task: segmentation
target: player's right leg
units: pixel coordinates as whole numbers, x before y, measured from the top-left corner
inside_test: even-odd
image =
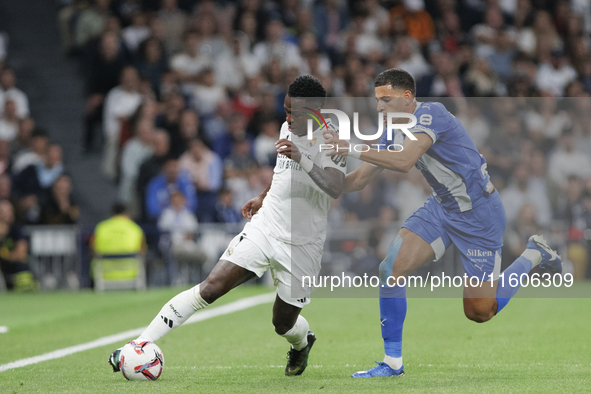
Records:
[[[206,279],[201,283],[192,288],[178,294],[165,304],[150,324],[135,341],[140,342],[154,342],[167,334],[184,323],[197,311],[206,307],[235,287],[257,276],[255,273],[228,261],[220,260]],[[120,349],[116,349],[111,355],[109,361],[115,372],[119,371],[119,357]]]
[[[390,247],[386,258],[380,265],[380,320],[385,352],[384,360],[374,367],[366,371],[359,371],[351,376],[355,378],[362,378],[400,376],[404,375],[404,369],[402,361],[402,332],[407,309],[406,294],[406,287],[391,286],[399,276],[406,277],[418,268],[435,258],[436,254],[433,247],[420,236],[406,228],[402,228]],[[390,280],[385,282],[390,275]]]
[[[247,225],[243,231],[232,240],[223,255],[206,279],[200,284],[179,294],[166,303],[147,328],[136,340],[140,342],[147,341],[154,342],[185,322],[190,318],[194,312],[204,308],[237,286],[257,276],[261,277],[268,267],[268,259],[262,251],[260,244],[264,242],[260,237],[256,229],[252,229]],[[118,363],[119,348],[112,353],[109,361],[115,371],[119,370]]]

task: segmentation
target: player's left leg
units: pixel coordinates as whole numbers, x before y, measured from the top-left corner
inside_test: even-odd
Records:
[[[444,226],[452,241],[461,252],[463,265],[467,275],[477,280],[466,282],[463,302],[465,315],[471,320],[478,322],[487,322],[503,308],[516,293],[520,286],[521,275],[527,275],[533,267],[537,266],[554,272],[561,271],[561,262],[555,251],[550,248],[541,236],[531,236],[526,249],[503,273],[503,280],[499,281],[501,261],[501,250],[506,222],[505,212],[497,191],[489,197],[488,202],[477,207],[470,211],[455,215],[449,215]],[[518,281],[509,281],[509,277],[516,277]]]
[[[309,325],[306,319],[300,315],[301,308],[287,303],[281,299],[278,294],[273,307],[273,324],[278,335],[282,336],[290,343],[291,347],[288,353],[288,362],[285,371],[285,376],[292,376],[301,375],[307,367],[308,356],[313,345],[316,339],[314,333],[309,330]]]
[[[464,291],[464,312],[469,319],[478,322],[485,322],[489,320],[504,308],[520,288],[522,275],[527,275],[534,267],[538,266],[544,271],[551,273],[562,273],[562,263],[560,258],[554,250],[550,248],[544,239],[538,235],[531,236],[526,249],[503,273],[503,279],[477,286],[465,286]],[[498,260],[500,266],[500,249]]]
[[[309,330],[309,325],[306,319],[300,315],[302,308],[310,302],[311,286],[302,279],[305,277],[312,278],[319,274],[323,247],[323,242],[305,245],[291,245],[275,240],[271,240],[275,252],[270,262],[270,268],[277,290],[277,295],[273,309],[273,324],[277,333],[285,338],[290,345],[285,375],[290,376],[301,375],[307,367],[309,353],[316,339],[315,334]]]

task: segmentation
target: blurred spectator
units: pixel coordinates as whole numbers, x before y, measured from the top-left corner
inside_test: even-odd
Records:
[[[12,156],[14,157],[22,151],[26,149],[30,146],[31,142],[32,135],[35,128],[35,121],[29,117],[22,118],[19,123],[19,126],[16,138],[10,142],[10,151]]]
[[[254,114],[260,105],[260,78],[257,76],[246,79],[245,86],[241,93],[236,94],[233,103],[234,109],[238,112],[242,113],[246,117],[247,122],[251,120]]]
[[[575,149],[574,138],[572,130],[565,130],[560,138],[558,147],[554,153],[549,157],[549,175],[555,182],[563,187],[567,187],[567,179],[572,176],[583,178],[591,176],[591,163],[585,154]]]
[[[23,91],[16,87],[16,77],[14,71],[11,69],[4,69],[0,75],[0,85],[2,92],[0,95],[0,111],[4,111],[5,107],[4,103],[1,102],[3,97],[3,101],[13,101],[15,106],[16,116],[19,118],[23,118],[29,115],[29,104],[27,95]]]
[[[4,110],[2,115],[0,118],[0,139],[5,141],[10,142],[16,138],[18,132],[19,120],[16,111],[16,106],[13,100],[6,100],[4,104]]]
[[[390,22],[392,33],[397,33],[404,32],[415,39],[423,46],[429,43],[435,36],[435,30],[433,20],[427,11],[425,11],[425,4],[424,0],[404,0],[403,5],[395,6],[390,9]]]
[[[234,207],[232,190],[228,189],[222,189],[219,194],[219,198],[216,207],[216,222],[221,223],[240,223],[242,219],[241,213]]]
[[[283,98],[281,98],[281,108],[278,105],[277,95],[270,89],[268,88],[263,90],[260,99],[260,105],[254,113],[247,127],[248,134],[255,136],[262,132],[263,123],[268,121],[275,120],[279,126],[285,121],[285,114],[283,111]]]
[[[141,166],[153,153],[153,136],[154,132],[151,120],[142,120],[137,124],[135,137],[127,141],[123,149],[121,160],[121,178],[119,188],[119,200],[130,207],[130,211],[134,214],[137,203],[137,197],[135,194],[135,187]]]
[[[89,60],[87,69],[86,94],[84,149],[87,153],[91,151],[95,137],[95,130],[98,124],[102,122],[104,100],[109,91],[117,86],[119,82],[122,69],[125,65],[125,57],[119,45],[119,39],[115,33],[111,32],[104,32],[100,41],[98,53]]]
[[[51,225],[65,225],[76,224],[78,221],[80,212],[79,208],[75,203],[72,197],[72,181],[70,177],[66,175],[60,175],[54,183],[51,189],[51,194],[48,201],[44,205],[41,212],[41,217],[40,224]]]
[[[10,146],[9,142],[4,140],[0,140],[0,175],[7,174],[11,174],[12,158],[10,152]]]
[[[115,178],[117,171],[116,164],[119,151],[119,140],[123,123],[132,115],[133,115],[141,103],[142,98],[139,92],[139,78],[136,68],[128,66],[122,70],[120,80],[120,85],[112,89],[106,96],[104,107],[104,131],[106,142],[105,147],[103,168],[105,175],[112,179]]]
[[[7,288],[16,291],[36,290],[38,286],[31,273],[28,261],[28,243],[19,225],[15,223],[14,210],[12,204],[6,200],[0,201],[0,268],[5,279]]]
[[[552,214],[551,206],[546,193],[539,193],[539,189],[530,186],[529,172],[530,170],[526,163],[521,163],[514,168],[513,177],[513,181],[508,187],[501,191],[500,195],[504,205],[508,224],[512,224],[517,218],[520,211],[525,204],[530,203],[534,208],[534,215],[537,223],[542,227],[546,228],[551,224]]]
[[[141,227],[132,221],[127,211],[126,206],[120,203],[115,203],[112,208],[112,215],[109,219],[99,222],[95,228],[90,244],[94,257],[124,256],[129,255],[132,259],[146,251],[146,241],[144,233]],[[129,264],[129,260],[124,259],[120,259],[116,262],[122,262],[126,268],[131,268]],[[137,269],[135,264],[132,264],[133,270]],[[94,272],[94,260],[91,266]],[[132,272],[134,277],[139,272]],[[127,276],[130,272],[124,272]]]
[[[458,116],[458,118],[469,133],[477,148],[480,150],[484,145],[489,136],[490,130],[490,125],[486,118],[482,116],[481,102],[468,101],[470,102],[461,101],[463,107]],[[460,103],[460,100],[456,101]]]
[[[180,136],[177,147],[175,147],[175,155],[179,156],[186,151],[189,147],[190,141],[196,138],[201,138],[199,117],[197,115],[193,110],[187,109],[182,112],[179,126]]]
[[[412,37],[401,37],[396,41],[395,50],[391,57],[396,62],[395,66],[409,72],[416,80],[420,80],[421,78],[429,73],[431,68],[421,53],[419,44]]]
[[[12,170],[13,175],[17,176],[19,173],[30,165],[43,163],[49,142],[46,132],[43,129],[35,128],[32,133],[29,146],[25,149],[21,149],[14,159]]]
[[[193,139],[190,144],[189,150],[180,158],[179,163],[181,170],[186,170],[189,174],[197,192],[198,204],[196,212],[200,221],[206,222],[210,222],[214,221],[214,215],[217,193],[222,184],[223,170],[223,165],[221,160],[215,153],[208,149],[202,141],[198,139]]]
[[[213,69],[207,68],[199,74],[200,83],[192,85],[189,90],[193,98],[193,108],[202,116],[209,116],[213,114],[219,104],[226,99],[226,92],[223,86],[215,84],[215,78]]]
[[[141,43],[139,46],[139,51],[140,59],[137,65],[138,71],[140,75],[150,81],[150,85],[153,92],[159,97],[161,96],[161,82],[163,74],[168,70],[168,61],[163,52],[163,48],[158,40],[154,38],[149,38]]]
[[[183,194],[179,191],[174,191],[170,197],[170,205],[164,209],[158,221],[158,228],[161,232],[166,233],[170,236],[171,245],[170,246],[173,257],[181,268],[181,271],[186,271],[183,266],[200,266],[207,260],[207,256],[203,250],[199,247],[195,241],[198,225],[197,219],[193,213],[187,209],[187,202]],[[188,276],[178,275],[173,282],[174,285],[185,284],[189,281]]]
[[[435,68],[434,73],[429,74],[417,81],[417,97],[435,97],[450,96],[450,91],[449,93],[446,82],[457,77],[457,71],[450,55],[443,52],[432,54],[432,62]]]
[[[180,123],[182,114],[185,107],[185,102],[182,95],[177,93],[173,93],[168,95],[164,103],[164,111],[156,119],[156,127],[163,129],[168,133],[170,141],[170,149],[171,155],[177,157],[185,151],[186,147],[180,133]]]
[[[238,90],[243,86],[247,78],[251,78],[260,73],[260,65],[259,60],[250,50],[250,43],[248,38],[243,32],[236,32],[233,38],[231,50],[221,53],[215,60],[214,66],[215,74],[215,80],[217,85],[221,85],[232,90]]]
[[[493,44],[493,51],[486,57],[489,63],[491,68],[502,80],[506,80],[512,74],[512,62],[516,52],[514,38],[506,31],[500,31],[495,38]]]
[[[182,46],[182,36],[185,31],[188,22],[187,17],[178,7],[177,0],[161,0],[161,8],[157,14],[157,19],[163,26],[163,37],[168,49],[170,53],[180,50]]]
[[[569,82],[573,81],[576,77],[576,71],[569,65],[562,49],[556,49],[551,52],[551,61],[543,63],[539,66],[537,78],[537,87],[541,90],[546,91],[554,96],[562,97],[565,88]]]
[[[234,142],[252,138],[252,137],[246,134],[246,125],[247,125],[245,117],[239,113],[234,113],[227,120],[228,126],[227,132],[217,137],[213,142],[213,149],[219,156],[223,160],[230,156],[232,152]]]
[[[286,69],[292,67],[298,67],[301,60],[298,47],[285,39],[285,31],[283,23],[278,19],[274,19],[267,22],[265,29],[265,41],[260,42],[254,46],[253,53],[263,66],[268,64],[272,59],[276,58],[281,61],[282,68]]]
[[[516,117],[509,114],[503,114],[501,121],[501,125],[492,132],[485,146],[481,151],[487,161],[487,168],[492,178],[498,176],[507,181],[515,165],[520,160],[522,140],[522,126],[520,120]]]
[[[558,218],[564,220],[567,227],[567,259],[572,262],[575,268],[575,277],[577,280],[585,278],[585,275],[588,263],[588,258],[585,231],[591,227],[590,214],[585,210],[590,203],[586,202],[588,196],[583,193],[583,181],[575,175],[569,176],[565,194],[559,202],[558,213]]]
[[[261,166],[274,166],[276,161],[277,153],[275,145],[279,138],[279,124],[274,118],[270,118],[261,122],[260,133],[256,138],[254,142],[254,151],[256,159]]]
[[[169,158],[170,144],[170,140],[168,134],[164,131],[155,131],[153,135],[153,141],[154,145],[153,149],[153,153],[151,157],[142,163],[138,175],[136,186],[136,191],[138,199],[141,203],[141,216],[142,221],[147,220],[147,214],[145,208],[145,198],[147,186],[152,179],[159,174],[165,161]]]
[[[547,152],[555,146],[557,140],[566,129],[571,129],[572,125],[571,116],[565,111],[558,108],[558,103],[556,97],[542,97],[541,99],[531,100],[535,107],[527,112],[525,118],[525,124],[531,138],[543,151]]]
[[[258,163],[252,154],[251,144],[249,140],[245,139],[237,139],[232,144],[232,153],[224,161],[225,170],[228,178],[235,177],[244,177],[249,171],[258,167]]]
[[[161,174],[153,178],[149,183],[147,187],[145,204],[148,216],[151,220],[156,221],[160,216],[165,208],[170,205],[170,197],[173,192],[178,191],[182,193],[186,200],[186,207],[193,212],[197,204],[197,199],[195,189],[188,173],[180,170],[178,160],[174,159],[168,159],[163,166]]]
[[[210,66],[210,59],[206,56],[199,53],[198,50],[200,43],[200,37],[195,31],[186,31],[183,36],[183,43],[184,51],[172,57],[170,64],[170,68],[175,71],[179,80],[184,83],[196,83],[200,81],[199,74],[204,70]]]
[[[106,21],[110,13],[109,8],[111,0],[94,0],[93,5],[82,12],[76,22],[75,42],[78,47],[84,46],[89,40],[98,36],[102,33],[105,27]]]
[[[345,2],[341,0],[328,0],[324,2],[320,2],[315,6],[313,14],[314,20],[314,30],[318,36],[318,40],[321,50],[327,51],[332,58],[337,56],[336,52],[340,31],[346,28],[349,22],[349,16],[347,11]]]
[[[494,46],[499,36],[504,30],[504,24],[503,15],[501,9],[497,7],[491,6],[486,11],[484,18],[484,23],[478,24],[472,28],[471,33],[472,37],[475,42],[475,50],[476,56],[483,58],[487,58],[494,53]]]
[[[147,23],[147,15],[141,12],[136,12],[132,17],[132,21],[131,25],[122,30],[122,37],[126,45],[132,52],[136,52],[140,44],[150,36],[150,29]]]
[[[31,164],[16,176],[14,182],[14,191],[17,195],[25,197],[30,196],[36,196],[40,204],[46,201],[51,187],[56,180],[64,171],[64,167],[62,163],[62,147],[54,143],[48,147],[44,163]]]

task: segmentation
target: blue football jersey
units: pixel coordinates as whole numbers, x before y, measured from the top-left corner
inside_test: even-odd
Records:
[[[466,129],[457,118],[448,111],[443,104],[436,102],[417,102],[417,107],[414,114],[417,119],[417,125],[409,130],[414,134],[423,133],[429,135],[434,142],[415,164],[422,173],[432,188],[436,199],[445,209],[455,212],[463,212],[471,210],[484,202],[493,189],[486,167],[486,160],[478,151]],[[403,133],[398,129],[390,141],[385,132],[380,141],[381,146],[388,146],[394,143],[401,143]]]

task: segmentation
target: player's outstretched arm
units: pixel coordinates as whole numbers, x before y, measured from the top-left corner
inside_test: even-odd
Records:
[[[264,199],[266,196],[272,184],[268,184],[270,185],[260,194],[256,197],[248,201],[243,207],[241,211],[243,217],[246,218],[251,219],[254,214],[256,214],[261,207]]]
[[[359,159],[366,162],[394,171],[406,173],[413,167],[416,162],[429,148],[434,141],[426,133],[414,133],[418,140],[414,141],[407,138],[404,142],[402,151],[372,150],[360,153]],[[336,149],[325,154],[329,156],[338,155],[344,155],[351,156],[349,151],[350,147],[347,141],[339,139],[338,134],[331,130],[323,132],[326,139],[325,144],[332,144]]]
[[[368,163],[364,163],[354,171],[346,175],[343,193],[355,192],[364,189],[384,168],[372,165]]]
[[[277,152],[288,157],[301,165],[318,187],[330,196],[335,199],[339,197],[343,191],[345,180],[345,174],[342,172],[334,168],[322,168],[315,164],[309,159],[301,154],[296,146],[290,141],[286,139],[282,139],[276,142],[276,146]]]

